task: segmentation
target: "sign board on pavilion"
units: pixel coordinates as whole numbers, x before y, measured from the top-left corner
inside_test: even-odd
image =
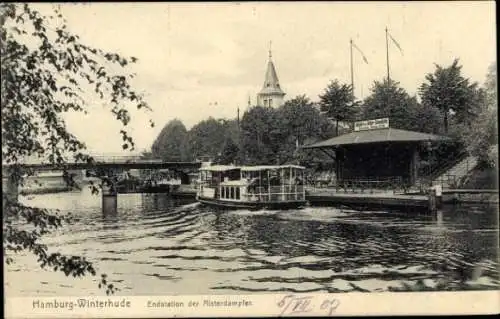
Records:
[[[368,120],[362,121],[358,121],[354,123],[354,131],[361,131],[379,129],[389,128],[389,118],[382,118],[378,119]]]

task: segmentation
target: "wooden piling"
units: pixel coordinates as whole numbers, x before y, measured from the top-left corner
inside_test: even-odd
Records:
[[[431,187],[429,190],[428,199],[428,211],[431,213],[436,213],[437,211],[437,202],[436,189]]]
[[[442,207],[443,199],[443,195],[442,186],[440,185],[436,185],[433,187],[436,193],[436,207],[439,209],[443,208]]]
[[[107,195],[103,194],[102,197],[102,211],[103,215],[114,215],[117,211],[117,196],[116,194],[112,195]]]
[[[19,182],[17,178],[13,174],[9,173],[8,174],[7,178],[6,193],[7,199],[12,202],[17,203],[19,198]]]
[[[117,197],[118,193],[116,188],[113,184],[111,180],[108,180],[108,183],[111,183],[111,185],[106,185],[106,183],[103,183],[102,188],[102,211],[103,215],[107,215],[114,214],[117,212]]]

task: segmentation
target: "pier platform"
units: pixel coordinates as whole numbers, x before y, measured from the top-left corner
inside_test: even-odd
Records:
[[[386,208],[403,209],[408,209],[427,210],[429,207],[429,200],[427,195],[416,195],[398,194],[391,191],[389,192],[380,192],[350,193],[338,192],[334,189],[316,189],[309,189],[306,194],[306,198],[312,206],[342,205],[360,207]]]

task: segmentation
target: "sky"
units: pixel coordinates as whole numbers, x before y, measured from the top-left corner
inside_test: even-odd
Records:
[[[364,62],[360,53],[354,50],[354,83],[356,96],[361,99],[367,96],[373,81],[386,77],[386,56],[385,27],[402,48],[402,53],[393,42],[388,43],[391,77],[413,95],[428,73],[433,72],[435,63],[446,66],[458,57],[463,67],[463,75],[483,84],[489,64],[496,60],[495,4],[487,1],[465,2],[350,2],[308,2],[182,3],[121,3],[61,4],[62,11],[68,22],[68,29],[80,36],[81,41],[106,50],[137,57],[138,61],[131,70],[137,74],[134,84],[136,88],[146,94],[146,98],[153,110],[152,114],[134,113],[129,129],[137,144],[137,151],[148,150],[163,126],[170,120],[178,118],[189,128],[210,116],[217,118],[236,118],[237,106],[244,113],[250,96],[252,103],[263,84],[271,41],[272,55],[281,85],[288,99],[304,93],[315,102],[331,79],[350,84],[349,41],[351,37],[367,58],[368,64]],[[93,154],[128,154],[121,147],[120,126],[103,107],[94,107],[88,115],[68,115],[67,122],[69,130],[86,143]],[[155,128],[149,128],[148,119],[151,115],[156,124]]]

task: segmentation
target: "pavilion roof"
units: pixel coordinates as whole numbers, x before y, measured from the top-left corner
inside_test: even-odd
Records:
[[[307,149],[316,148],[328,148],[345,145],[366,144],[372,143],[403,142],[439,141],[449,139],[448,137],[420,132],[410,131],[392,128],[387,128],[383,129],[380,129],[357,131],[342,135],[319,142],[304,146],[302,147]]]

